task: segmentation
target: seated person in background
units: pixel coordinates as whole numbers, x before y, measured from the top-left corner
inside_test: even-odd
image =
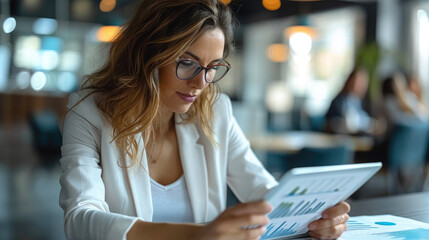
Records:
[[[426,109],[415,94],[408,90],[406,80],[403,74],[397,73],[385,79],[382,84],[383,101],[383,105],[385,117],[387,121],[388,129],[388,134],[394,125],[404,125],[415,126],[421,124],[427,124],[428,120],[428,115]]]
[[[366,70],[362,68],[359,68],[352,71],[344,84],[343,88],[333,100],[326,114],[326,123],[325,128],[328,132],[344,134],[354,134],[369,133],[373,132],[374,127],[373,120],[362,107],[362,99],[365,95],[367,91],[368,81],[368,74]]]
[[[133,239],[199,239],[259,239],[269,221],[266,215],[272,208],[268,202],[260,201],[268,190],[278,185],[275,179],[267,172],[251,150],[249,143],[233,117],[230,99],[220,93],[216,84],[227,72],[230,66],[225,60],[232,47],[234,18],[228,6],[216,0],[142,0],[138,6],[135,14],[112,43],[106,64],[87,78],[82,90],[70,96],[68,113],[64,123],[61,165],[62,169],[60,203],[65,213],[65,232],[68,239],[104,240]],[[312,237],[327,239],[338,238],[346,229],[348,217],[349,204],[342,202],[322,212],[322,218],[313,222],[308,226]],[[226,209],[227,183],[243,203]],[[244,228],[250,225],[259,227],[250,229]]]
[[[407,82],[407,86],[410,92],[410,94],[412,94],[417,98],[418,102],[418,111],[422,113],[423,114],[428,114],[427,103],[426,105],[425,99],[420,81],[419,80],[415,75],[408,75],[406,78]]]

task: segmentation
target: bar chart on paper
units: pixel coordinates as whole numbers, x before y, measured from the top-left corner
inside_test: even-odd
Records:
[[[348,227],[346,232],[342,235],[342,239],[347,240],[356,240],[360,239],[371,240],[425,240],[429,239],[429,224],[390,215],[381,215],[377,216],[368,216],[352,217],[348,222]]]
[[[347,198],[351,194],[369,178],[381,165],[377,163],[377,166],[373,165],[365,167],[363,166],[351,165],[347,167],[343,165],[339,166],[304,168],[297,168],[290,171],[281,178],[278,186],[269,192],[264,198],[267,201],[273,206],[273,210],[267,215],[270,220],[267,230],[261,238],[265,240],[303,235],[308,232],[308,224],[312,221],[319,219],[323,210],[328,208]]]
[[[272,223],[271,224],[267,226],[267,230],[264,235],[262,235],[260,239],[271,239],[284,236],[291,235],[296,233],[297,222],[288,223],[287,221],[284,222],[280,224],[280,225]]]
[[[327,203],[323,201],[318,201],[317,197],[313,200],[302,200],[296,203],[294,202],[283,202],[272,211],[268,216],[271,219],[281,218],[294,216],[298,216],[302,215],[315,213],[322,207]]]
[[[417,229],[413,229],[409,230],[399,231],[387,233],[373,234],[379,238],[377,239],[399,239],[404,240],[408,239],[417,240],[427,240],[429,237],[429,229],[423,229],[419,228]]]

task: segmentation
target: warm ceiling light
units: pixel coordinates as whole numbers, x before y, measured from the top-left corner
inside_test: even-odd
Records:
[[[288,47],[283,44],[273,44],[268,47],[266,52],[267,56],[271,61],[276,62],[283,62],[287,60],[288,56]]]
[[[289,40],[289,44],[291,49],[294,54],[303,55],[307,55],[311,52],[312,44],[312,39],[308,34],[301,32],[297,32],[290,36]]]
[[[219,1],[227,5],[230,3],[231,3],[232,0],[221,0]]]
[[[297,26],[292,26],[285,29],[284,32],[284,37],[288,39],[290,38],[290,36],[296,33],[304,33],[311,37],[313,39],[315,38],[317,34],[315,29],[311,27],[303,25],[295,25]]]
[[[98,29],[96,35],[98,40],[102,42],[112,42],[120,31],[120,27],[118,26],[103,26]]]
[[[281,7],[281,3],[280,0],[262,0],[262,5],[268,10],[273,11],[277,10]]]
[[[315,39],[317,36],[317,31],[313,28],[309,22],[309,20],[308,16],[304,15],[299,15],[298,18],[297,24],[294,25],[285,29],[284,32],[284,36],[287,40],[288,39],[292,36],[291,35],[298,33],[303,33],[309,36],[313,39]]]
[[[116,0],[103,0],[100,2],[100,6],[99,6],[101,11],[105,12],[109,12],[113,10],[115,8],[116,4]]]

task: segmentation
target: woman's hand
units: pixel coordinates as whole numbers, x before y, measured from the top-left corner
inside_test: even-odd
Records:
[[[213,240],[220,239],[225,240],[229,239],[234,240],[248,240],[259,239],[265,232],[265,225],[268,225],[270,221],[266,215],[272,210],[272,206],[268,203],[264,201],[259,201],[261,202],[242,203],[227,209],[222,213],[212,222],[203,228],[201,232],[201,239]],[[253,228],[249,228],[249,226],[253,226]]]
[[[308,227],[310,231],[309,233],[311,237],[322,239],[335,239],[340,237],[347,227],[347,222],[349,218],[348,212],[350,211],[350,205],[345,202],[341,202],[335,206],[328,209],[322,212],[322,218],[309,224]]]

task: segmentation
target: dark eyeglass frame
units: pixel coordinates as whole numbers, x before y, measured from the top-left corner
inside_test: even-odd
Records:
[[[202,66],[198,61],[191,59],[176,59],[177,64],[176,67],[176,76],[181,80],[188,80],[192,79],[198,75],[204,68],[205,71],[204,76],[204,80],[208,83],[215,83],[219,81],[228,73],[231,68],[231,65],[225,60],[221,60],[227,64],[217,64],[209,65],[206,67]],[[181,61],[192,61],[198,64],[199,66],[198,70],[196,71],[195,72],[192,77],[186,78],[182,78],[178,76],[178,69]],[[223,66],[227,68],[223,76],[218,79],[214,81],[207,81],[207,71],[217,66]]]

